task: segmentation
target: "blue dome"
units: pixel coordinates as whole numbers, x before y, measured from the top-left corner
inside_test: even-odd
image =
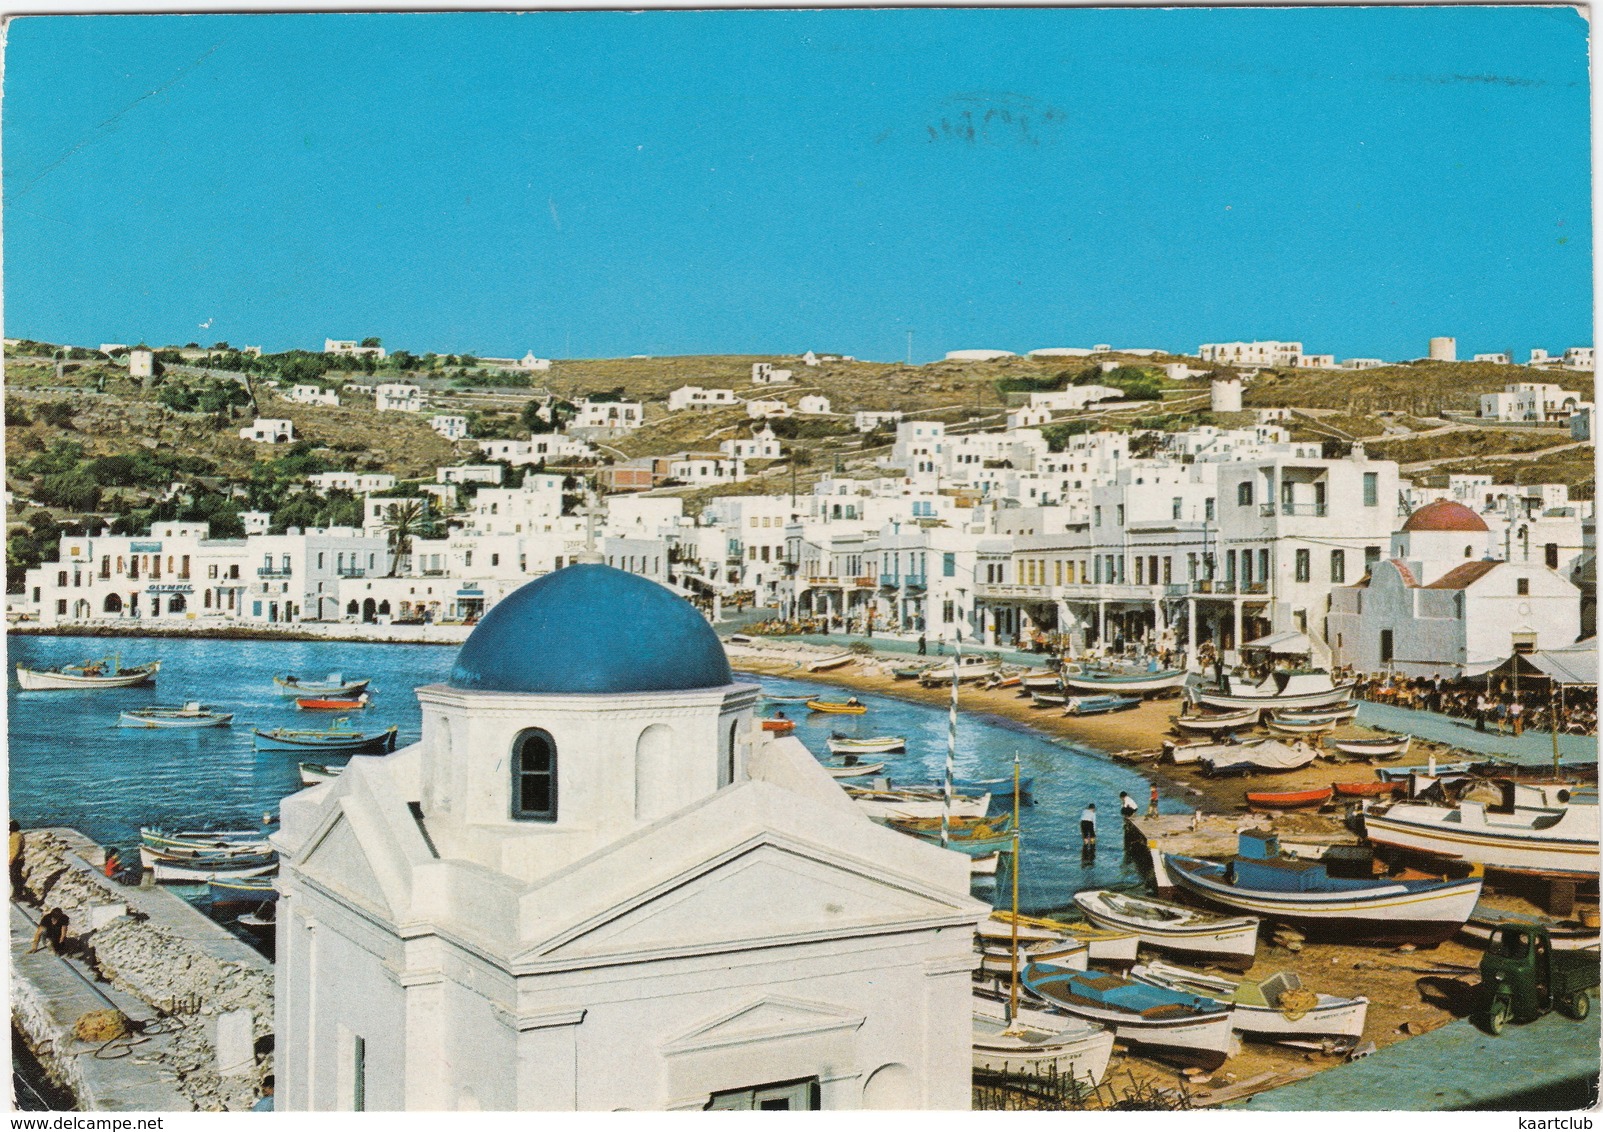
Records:
[[[691,604],[653,581],[601,564],[579,564],[563,568],[519,588],[490,609],[461,648],[448,680],[450,687],[480,691],[559,694],[601,694],[684,690],[725,686],[733,681],[722,645],[711,627]]]

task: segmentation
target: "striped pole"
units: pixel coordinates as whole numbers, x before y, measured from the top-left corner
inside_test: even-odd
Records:
[[[943,789],[943,805],[941,827],[941,844],[943,848],[949,847],[950,820],[953,797],[953,784],[957,743],[958,702],[961,653],[961,631],[957,630],[955,640],[955,652],[953,668],[952,693],[949,710],[947,750]]]

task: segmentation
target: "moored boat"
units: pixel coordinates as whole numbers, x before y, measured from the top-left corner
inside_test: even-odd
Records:
[[[1193,971],[1156,960],[1133,968],[1130,975],[1137,980],[1168,989],[1203,995],[1233,1005],[1232,1027],[1241,1034],[1273,1040],[1362,1036],[1369,1000],[1362,996],[1347,998],[1304,990],[1298,975],[1288,971],[1277,972],[1262,980],[1236,979]]]
[[[882,736],[863,738],[855,738],[833,733],[825,743],[832,754],[874,754],[906,751],[906,739],[900,736]]]
[[[1349,702],[1345,704],[1316,709],[1284,709],[1274,712],[1273,717],[1275,721],[1287,724],[1313,723],[1324,724],[1334,724],[1354,718],[1359,710],[1356,703]]]
[[[1064,702],[1064,716],[1079,716],[1103,714],[1132,709],[1138,707],[1142,701],[1139,695],[1129,696],[1112,694],[1068,696]]]
[[[1357,681],[1335,684],[1325,670],[1286,670],[1273,672],[1258,685],[1237,685],[1230,676],[1225,676],[1219,685],[1198,687],[1191,693],[1198,704],[1225,709],[1259,708],[1264,709],[1304,709],[1324,707],[1347,702]]]
[[[885,767],[885,762],[860,763],[853,760],[841,764],[825,763],[821,764],[830,776],[839,779],[864,777],[882,772]]]
[[[1239,1047],[1232,1028],[1232,1007],[1205,996],[1168,990],[1093,968],[1084,972],[1042,963],[1025,968],[1022,981],[1028,990],[1066,1013],[1111,1028],[1118,1039],[1139,1047],[1142,1053],[1189,1067],[1193,1066],[1211,1071],[1220,1067]]]
[[[1511,813],[1490,812],[1483,803],[1465,800],[1453,809],[1400,801],[1382,811],[1365,814],[1364,833],[1371,842],[1434,856],[1476,863],[1499,872],[1566,878],[1597,878],[1599,874],[1599,822],[1597,805],[1573,805],[1558,807],[1514,807]]]
[[[51,690],[87,690],[144,685],[153,682],[161,666],[161,661],[157,660],[134,666],[122,667],[119,655],[114,654],[97,660],[87,661],[81,664],[70,664],[51,669],[30,669],[21,664],[15,665],[19,687],[26,691]]]
[[[1202,958],[1208,961],[1245,970],[1251,966],[1255,956],[1259,921],[1255,916],[1223,916],[1163,901],[1104,890],[1089,890],[1075,894],[1074,901],[1083,913],[1096,924],[1137,933],[1143,943],[1159,949]]]
[[[141,842],[156,849],[223,850],[245,846],[265,851],[268,846],[262,829],[214,830],[192,830],[172,831],[159,827],[140,827]]]
[[[159,860],[149,867],[158,883],[209,883],[218,879],[232,879],[267,876],[276,873],[278,866],[277,860],[250,863],[238,862],[219,862],[206,863]]]
[[[847,793],[868,816],[885,819],[906,817],[917,818],[938,818],[946,804],[942,795],[925,792],[893,791],[879,791],[845,786]],[[982,817],[990,806],[989,794],[978,796],[954,795],[951,801],[951,815],[958,817]]]
[[[811,672],[825,671],[840,667],[852,662],[857,658],[851,653],[843,653],[822,658],[809,662],[806,667]]]
[[[248,901],[254,903],[277,900],[277,892],[273,877],[265,874],[257,876],[213,876],[207,879],[212,899],[219,903],[238,901]]]
[[[299,697],[294,701],[298,710],[319,711],[348,711],[363,710],[371,706],[369,693],[364,692],[355,698]]]
[[[1173,721],[1175,726],[1182,730],[1209,733],[1249,728],[1258,722],[1259,710],[1255,708],[1209,714],[1180,714]]]
[[[1479,876],[1454,881],[1419,874],[1374,878],[1341,878],[1329,876],[1327,864],[1321,860],[1281,859],[1275,835],[1241,834],[1242,851],[1233,860],[1223,863],[1164,853],[1164,867],[1175,884],[1210,904],[1237,912],[1246,912],[1296,926],[1313,938],[1361,942],[1409,943],[1431,947],[1452,936],[1463,924],[1479,898],[1484,878]]]
[[[165,729],[185,729],[219,727],[229,726],[234,714],[216,712],[195,701],[191,701],[179,706],[154,707],[129,711],[120,713],[118,726],[122,728]]]
[[[1010,1013],[1006,1000],[989,994],[975,993],[973,1001],[973,1069],[1010,1074],[1053,1075],[1073,1078],[1091,1087],[1100,1083],[1105,1075],[1115,1039],[1113,1031],[1080,1018],[1025,1005]]]
[[[1015,954],[1010,940],[981,937],[976,939],[976,946],[981,956],[981,972],[985,975],[1011,979],[1015,971],[1022,972],[1031,962],[1043,962],[1082,971],[1088,969],[1089,953],[1087,945],[1076,939],[1020,941]]]
[[[1068,697],[1064,692],[1031,691],[1030,695],[1033,706],[1038,708],[1057,707],[1063,706],[1066,702]]]
[[[1247,792],[1246,799],[1250,806],[1280,809],[1289,809],[1321,806],[1330,800],[1333,794],[1333,787],[1327,787],[1296,791],[1276,792]]]
[[[973,779],[959,778],[953,780],[954,789],[959,792],[968,794],[989,793],[1001,797],[1011,798],[1015,787],[1015,782],[1011,776],[986,779]],[[1033,778],[1029,776],[1022,776],[1017,783],[1020,800],[1028,803],[1032,793]]]
[[[209,849],[174,847],[154,847],[143,842],[138,849],[142,867],[151,868],[157,864],[190,865],[198,868],[232,866],[242,867],[269,862],[274,859],[274,852],[267,842],[254,845],[243,845],[227,849]]]
[[[780,734],[788,734],[794,731],[795,727],[794,721],[784,718],[770,718],[762,720],[761,727],[764,731]]]
[[[943,664],[937,667],[927,669],[920,673],[920,682],[926,686],[951,683],[955,671],[959,683],[987,678],[997,673],[1000,668],[1000,663],[986,656],[969,655],[963,657],[954,664]]]
[[[985,938],[1011,938],[1013,919],[1018,919],[1020,939],[1076,939],[1086,944],[1090,962],[1104,966],[1111,964],[1126,967],[1137,961],[1140,938],[1137,932],[1098,925],[1083,919],[1065,919],[1019,915],[1015,917],[1008,911],[996,910],[990,919],[981,921],[977,932]]]
[[[328,728],[320,730],[281,728],[266,731],[253,729],[253,748],[260,751],[279,751],[298,752],[319,751],[331,753],[383,753],[395,750],[399,727],[393,725],[383,730],[367,732],[344,726],[348,721],[341,719]]]
[[[805,701],[808,708],[813,711],[829,714],[865,714],[868,707],[853,697],[843,702],[812,699]]]
[[[1327,746],[1346,754],[1374,758],[1397,757],[1406,753],[1410,747],[1412,736],[1405,735],[1390,738],[1372,739],[1342,739],[1330,738],[1325,741]]]
[[[343,770],[343,766],[336,766],[302,761],[299,765],[299,773],[302,784],[307,787],[334,780]]]
[[[1125,672],[1103,670],[1065,671],[1062,677],[1063,685],[1067,688],[1083,691],[1125,695],[1140,694],[1179,688],[1186,682],[1187,674],[1184,669],[1168,669],[1164,670]]]
[[[804,704],[816,697],[812,693],[796,694],[783,694],[767,692],[763,692],[761,698],[769,703],[778,704]]]
[[[370,680],[345,681],[342,673],[329,673],[324,681],[306,681],[293,674],[272,677],[278,695],[289,698],[354,699],[368,687]]]

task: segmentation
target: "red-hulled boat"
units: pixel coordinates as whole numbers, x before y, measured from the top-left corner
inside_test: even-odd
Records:
[[[1260,807],[1286,809],[1321,806],[1332,798],[1333,789],[1329,786],[1301,791],[1273,792],[1248,792],[1245,797],[1250,805]]]
[[[762,720],[762,730],[782,734],[787,734],[795,730],[795,722],[789,719],[771,718]]]
[[[1395,781],[1373,781],[1349,783],[1334,783],[1333,787],[1336,794],[1345,797],[1373,797],[1400,794],[1406,790],[1407,784],[1405,780]]]
[[[354,699],[326,699],[313,697],[297,698],[295,702],[298,710],[332,711],[345,711],[362,710],[369,706],[369,695],[365,693]]]

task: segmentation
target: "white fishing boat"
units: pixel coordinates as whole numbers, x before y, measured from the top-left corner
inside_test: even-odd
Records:
[[[305,681],[294,675],[274,676],[273,681],[277,694],[286,698],[353,699],[362,693],[370,683],[370,679],[346,681],[341,673],[329,673],[324,681]]]
[[[1305,723],[1337,723],[1355,718],[1359,706],[1355,703],[1349,702],[1345,704],[1326,708],[1310,709],[1278,710],[1273,714],[1276,721],[1290,724]]]
[[[1200,686],[1193,690],[1192,697],[1199,704],[1222,709],[1258,708],[1263,709],[1307,709],[1346,703],[1357,681],[1335,684],[1327,671],[1319,670],[1288,670],[1274,672],[1257,685],[1243,683],[1228,675],[1223,676],[1221,684]]]
[[[1416,765],[1376,768],[1375,773],[1378,780],[1387,782],[1404,781],[1416,776],[1423,778],[1435,779],[1447,777],[1462,777],[1470,774],[1476,764],[1470,761],[1438,762],[1433,761],[1429,763]]]
[[[1463,935],[1475,940],[1482,946],[1488,944],[1497,928],[1509,922],[1547,930],[1553,950],[1597,950],[1600,943],[1600,928],[1596,925],[1589,925],[1577,920],[1560,920],[1544,916],[1534,916],[1491,908],[1478,903],[1461,930]]]
[[[831,735],[826,744],[831,753],[840,755],[855,754],[876,754],[906,751],[906,737],[896,736],[882,736],[862,738],[848,737],[837,733]]]
[[[1304,990],[1298,974],[1284,970],[1261,980],[1236,979],[1189,970],[1157,960],[1132,968],[1131,977],[1156,986],[1206,996],[1233,1005],[1232,1027],[1241,1034],[1273,1040],[1330,1037],[1361,1037],[1370,1000],[1364,997],[1346,998]]]
[[[1061,678],[1058,672],[1054,670],[1032,670],[1022,674],[1019,679],[1019,687],[1023,690],[1028,692],[1061,690],[1062,686]]]
[[[1001,667],[999,662],[989,657],[981,655],[966,655],[956,662],[955,669],[959,683],[987,678],[997,673]],[[920,673],[919,681],[926,686],[952,683],[954,671],[954,664],[944,664],[938,667],[927,669]]]
[[[939,818],[945,805],[944,799],[938,794],[908,791],[878,791],[845,786],[847,793],[869,817],[881,819],[904,818]],[[977,796],[953,795],[950,812],[953,817],[983,817],[990,806],[990,794]]]
[[[809,671],[817,672],[829,670],[843,666],[854,661],[857,657],[851,653],[843,653],[829,656],[810,662],[806,666]]]
[[[1179,688],[1186,682],[1187,674],[1184,669],[1175,669],[1148,671],[1130,671],[1085,669],[1078,672],[1066,669],[1061,680],[1065,687],[1082,691],[1113,693],[1121,695],[1141,694]]]
[[[985,974],[1011,980],[1015,971],[1020,972],[1032,962],[1047,962],[1070,969],[1086,970],[1089,963],[1089,949],[1085,943],[1074,939],[1020,941],[1015,962],[1011,941],[1007,938],[978,937],[975,944],[981,955],[981,971]]]
[[[1209,733],[1249,728],[1257,723],[1260,711],[1254,707],[1235,711],[1206,714],[1181,714],[1174,719],[1174,726],[1182,730]]]
[[[841,779],[864,777],[882,772],[887,764],[883,762],[861,763],[852,761],[842,764],[825,763],[821,764],[829,775],[834,778]]]
[[[1028,990],[1064,1012],[1110,1028],[1118,1039],[1140,1048],[1140,1052],[1189,1067],[1213,1071],[1239,1050],[1239,1039],[1232,1030],[1232,1006],[1204,996],[1169,990],[1093,968],[1085,972],[1035,963],[1025,970],[1022,981]]]
[[[1100,1083],[1105,1076],[1115,1040],[1114,1031],[1082,1019],[1032,1006],[1020,1005],[1011,1015],[1007,1000],[978,992],[973,996],[973,1069],[1004,1073],[1071,1077],[1091,1087]]]
[[[177,849],[206,850],[223,850],[245,846],[261,849],[267,848],[267,840],[261,828],[226,830],[168,830],[161,827],[140,827],[141,842],[158,850]]]
[[[1367,758],[1376,758],[1399,757],[1407,753],[1411,744],[1412,736],[1404,735],[1392,737],[1372,739],[1343,739],[1329,738],[1325,740],[1325,745],[1342,753]]]
[[[1089,890],[1074,895],[1075,903],[1088,918],[1098,925],[1135,932],[1143,943],[1158,949],[1202,958],[1210,962],[1246,970],[1254,961],[1259,920],[1252,916],[1222,916],[1162,901],[1103,890]]]
[[[19,687],[26,691],[53,690],[87,690],[136,686],[153,682],[161,666],[161,661],[157,660],[130,667],[121,667],[119,655],[111,656],[78,664],[70,664],[51,669],[30,669],[21,664],[15,666]]]
[[[1599,874],[1599,822],[1597,805],[1572,805],[1560,807],[1515,807],[1511,813],[1490,812],[1482,802],[1465,801],[1453,809],[1400,801],[1380,812],[1364,815],[1364,835],[1372,842],[1435,856],[1476,863],[1496,871],[1562,878],[1597,878]]]
[[[120,713],[118,726],[122,728],[163,729],[183,729],[221,727],[229,726],[234,714],[216,712],[193,700],[180,706],[157,707],[128,711]]]
[[[274,851],[266,839],[256,842],[240,842],[227,847],[189,847],[178,845],[155,846],[148,843],[141,843],[139,851],[142,866],[149,869],[159,863],[176,864],[197,864],[253,863],[270,858]]]
[[[1265,723],[1266,728],[1271,734],[1293,736],[1316,735],[1331,731],[1341,725],[1342,721],[1338,719],[1316,719],[1312,721],[1294,721],[1278,715],[1272,715]]]
[[[301,762],[299,766],[299,773],[302,784],[309,787],[333,780],[342,772],[344,766],[338,766],[308,762]]]
[[[1292,771],[1310,765],[1319,755],[1318,749],[1300,741],[1289,745],[1273,739],[1252,743],[1242,744],[1201,755],[1198,760],[1208,775],[1218,775],[1240,773],[1276,773]]]
[[[1098,925],[1086,920],[1066,920],[1042,917],[1018,916],[1020,939],[1041,940],[1046,939],[1077,940],[1087,945],[1089,961],[1104,966],[1111,964],[1127,967],[1137,961],[1140,938],[1137,932]],[[1012,914],[1004,910],[993,911],[991,918],[980,922],[977,932],[985,939],[1011,939]]]
[[[1041,708],[1060,707],[1064,706],[1068,698],[1067,693],[1055,692],[1031,691],[1030,696],[1034,707]]]
[[[149,866],[157,883],[204,883],[217,879],[267,876],[276,872],[278,865],[276,860],[263,863],[241,864],[215,864],[211,867],[204,863],[199,864],[167,861],[158,861]]]

